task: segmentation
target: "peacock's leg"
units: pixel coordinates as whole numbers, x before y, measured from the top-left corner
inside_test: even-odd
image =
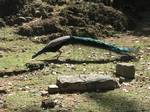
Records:
[[[62,53],[62,52],[63,51],[59,50],[56,52],[60,53],[53,57],[55,58],[56,56],[57,61]]]
[[[62,51],[60,50],[58,50],[59,55],[58,53],[57,57],[57,61],[58,60],[62,53]]]

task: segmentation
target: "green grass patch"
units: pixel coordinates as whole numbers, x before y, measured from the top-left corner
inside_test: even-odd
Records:
[[[25,64],[29,62],[36,61],[44,61],[49,62],[49,67],[29,73],[24,74],[19,76],[14,76],[6,78],[1,78],[1,81],[6,82],[6,88],[10,82],[13,84],[12,88],[9,90],[12,95],[8,95],[5,99],[7,104],[7,108],[9,112],[48,112],[52,110],[44,110],[40,108],[40,105],[42,98],[39,91],[46,90],[49,84],[54,84],[58,76],[65,75],[94,74],[99,74],[103,73],[109,75],[115,72],[115,68],[117,61],[111,61],[115,58],[119,57],[119,55],[113,53],[113,57],[110,57],[109,52],[105,50],[88,47],[78,45],[76,46],[69,45],[62,48],[63,52],[59,60],[54,62],[53,57],[58,53],[49,53],[41,55],[35,59],[31,61],[31,56],[41,48],[45,45],[33,43],[26,37],[21,37],[14,33],[16,29],[7,27],[0,30],[0,47],[12,49],[9,51],[2,51],[2,57],[0,57],[0,70],[5,68],[10,69],[17,69],[26,68]],[[117,39],[118,38],[111,40],[106,40],[121,46],[129,46],[140,47],[140,50],[144,52],[139,54],[142,58],[138,61],[133,62],[131,61],[128,62],[134,64],[136,68],[136,75],[142,74],[142,76],[149,78],[144,81],[140,81],[134,82],[133,86],[131,86],[129,92],[125,93],[122,89],[118,89],[113,91],[102,93],[88,93],[72,95],[61,95],[65,98],[61,99],[66,101],[65,107],[69,107],[71,101],[65,99],[70,96],[76,99],[77,96],[78,103],[75,103],[72,107],[73,112],[142,112],[142,111],[146,112],[150,112],[150,97],[149,99],[150,94],[148,89],[150,74],[149,66],[150,58],[150,52],[148,48],[150,42],[149,38],[145,39],[139,38],[126,38],[128,39],[123,38]]]

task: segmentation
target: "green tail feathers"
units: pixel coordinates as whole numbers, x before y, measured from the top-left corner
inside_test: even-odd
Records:
[[[131,53],[135,51],[136,50],[132,48],[122,47],[121,47],[108,43],[101,40],[89,38],[85,37],[86,38],[82,37],[84,38],[80,37],[74,36],[72,38],[74,43],[76,43],[83,44],[83,45],[95,47],[104,49],[112,51],[116,53],[122,54],[126,54]]]
[[[60,48],[65,45],[72,44],[79,44],[88,46],[95,47],[99,48],[104,49],[115,52],[116,53],[122,54],[126,54],[128,55],[130,53],[137,53],[135,52],[136,50],[132,48],[122,47],[117,46],[103,41],[101,40],[90,38],[85,37],[69,36],[64,36],[53,40],[50,42],[43,48],[35,54],[32,57],[32,59],[43,53],[48,52],[55,52],[59,51]]]

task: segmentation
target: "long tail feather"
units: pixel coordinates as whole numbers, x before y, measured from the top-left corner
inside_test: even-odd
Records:
[[[83,44],[83,45],[95,47],[104,49],[112,51],[116,53],[123,54],[134,52],[134,49],[133,48],[121,47],[108,43],[101,40],[94,39],[90,38],[85,38],[74,36],[72,38],[75,44],[76,43]]]

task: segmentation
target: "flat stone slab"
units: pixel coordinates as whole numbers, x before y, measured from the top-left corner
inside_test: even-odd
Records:
[[[56,90],[60,93],[65,93],[80,92],[84,92],[99,91],[103,91],[112,90],[118,87],[119,87],[117,81],[113,78],[107,75],[82,75],[78,76],[62,76],[58,77],[56,85],[58,86],[54,89]],[[49,91],[53,89],[51,87],[50,89],[50,85],[48,89],[49,93],[52,93],[52,91]]]
[[[60,88],[56,85],[49,85],[48,88],[48,93],[51,94],[55,94],[60,92]]]
[[[123,77],[127,79],[133,79],[135,76],[135,66],[133,64],[125,63],[118,63],[116,66],[116,76],[117,76],[121,77],[119,76]]]

